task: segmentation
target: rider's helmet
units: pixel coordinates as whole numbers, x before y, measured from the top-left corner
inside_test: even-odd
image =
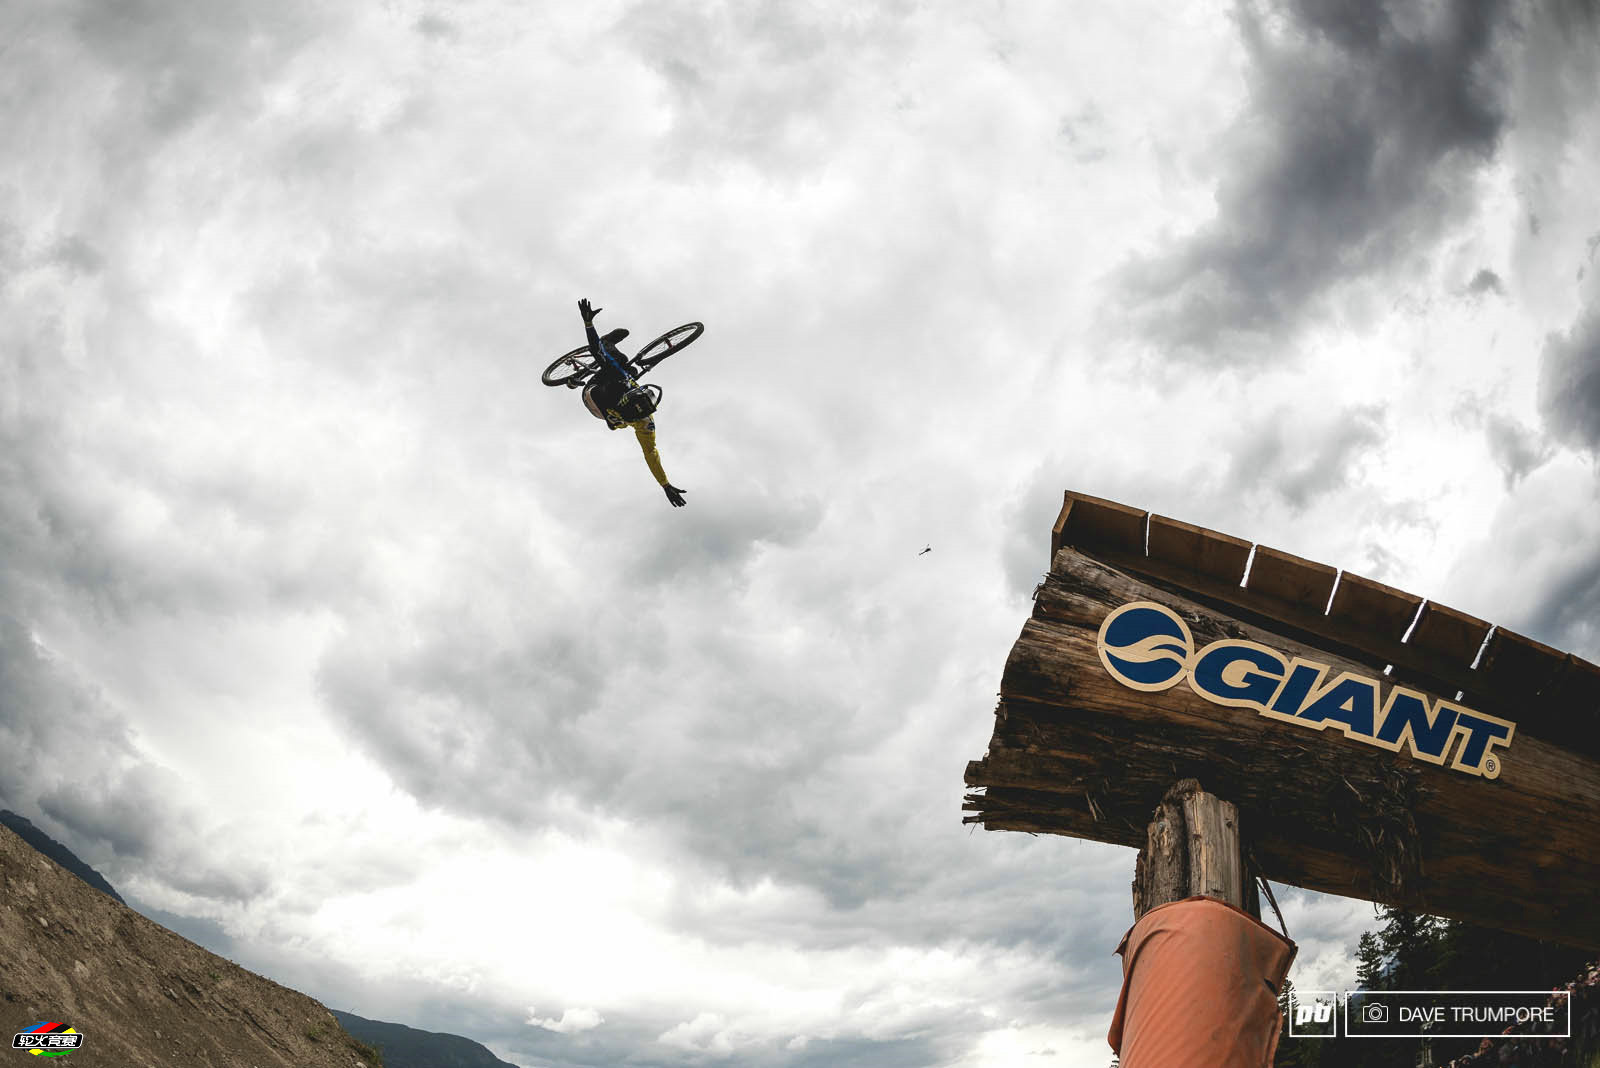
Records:
[[[625,328],[616,328],[602,335],[601,339],[607,346],[614,346],[629,336],[630,331]]]

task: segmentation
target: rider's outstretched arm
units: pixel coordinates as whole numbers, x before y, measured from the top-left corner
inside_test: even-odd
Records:
[[[625,380],[630,377],[627,369],[603,343],[593,325],[592,319],[598,310],[591,308],[586,298],[579,301],[580,313],[583,319],[589,351],[602,367],[608,367]]]

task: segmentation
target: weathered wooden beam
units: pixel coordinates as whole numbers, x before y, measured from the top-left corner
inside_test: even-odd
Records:
[[[1068,492],[1052,533],[1052,562],[1061,548],[1070,547],[1213,608],[1295,638],[1319,650],[1388,670],[1393,678],[1453,698],[1459,691],[1474,707],[1559,739],[1562,745],[1600,758],[1600,668],[1445,606],[1258,544],[1244,586],[1242,561],[1251,551],[1250,542],[1098,498]]]
[[[1154,515],[1150,517],[1147,555],[1152,561],[1178,572],[1186,571],[1229,587],[1239,587],[1242,583],[1252,547],[1249,542],[1163,516]]]
[[[1394,689],[1380,655],[1331,655],[1301,628],[1276,623],[1267,613],[1236,613],[1066,547],[1035,598],[1034,610],[1007,660],[989,753],[967,767],[969,820],[991,828],[1063,834],[1143,847],[1149,816],[1175,781],[1192,776],[1235,805],[1262,874],[1277,881],[1416,909],[1563,942],[1600,949],[1600,911],[1593,908],[1600,877],[1600,760],[1563,733],[1584,730],[1582,719],[1517,719],[1509,742],[1481,752],[1480,775],[1453,766],[1467,756],[1461,731],[1452,736],[1441,763],[1365,741],[1326,719],[1319,730],[1297,715],[1275,716],[1206,698],[1187,674],[1164,691],[1137,692],[1111,674],[1101,656],[1099,631],[1110,612],[1134,601],[1162,605],[1183,621],[1192,642],[1186,666],[1216,640],[1251,641],[1288,661],[1297,657],[1327,666],[1324,685],[1344,671],[1371,682],[1380,710]],[[1600,681],[1585,661],[1563,657],[1544,685],[1550,701],[1585,710]],[[1471,643],[1471,618],[1437,608],[1435,637],[1453,634],[1459,649]],[[1455,700],[1455,691],[1410,685],[1431,715]],[[1397,621],[1405,612],[1399,603],[1388,614]]]
[[[1052,532],[1052,556],[1063,544],[1123,552],[1144,553],[1146,513],[1119,503],[1083,494],[1068,492]]]
[[[1251,593],[1270,602],[1275,602],[1298,614],[1304,614],[1314,618],[1324,615],[1333,592],[1338,573],[1335,568],[1304,559],[1266,546],[1257,546],[1245,584]]]
[[[1145,847],[1138,854],[1132,891],[1135,920],[1143,917],[1151,908],[1195,896],[1209,896],[1256,914],[1241,853],[1237,809],[1230,803],[1204,791],[1197,779],[1185,779],[1168,790],[1147,826]]]

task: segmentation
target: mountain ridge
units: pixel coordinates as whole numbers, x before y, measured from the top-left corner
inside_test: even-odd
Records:
[[[36,850],[90,886],[108,895],[121,904],[127,903],[107,880],[95,869],[80,859],[76,854],[21,815],[8,809],[0,809],[0,824],[8,827]]]
[[[345,1031],[382,1053],[384,1068],[519,1068],[513,1064],[500,1059],[481,1044],[471,1039],[449,1033],[425,1031],[399,1024],[369,1020],[341,1010],[332,1010]]]

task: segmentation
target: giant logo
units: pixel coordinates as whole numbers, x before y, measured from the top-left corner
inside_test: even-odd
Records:
[[[1115,608],[1102,622],[1097,641],[1098,654],[1107,671],[1126,687],[1145,692],[1163,691],[1186,679],[1193,692],[1215,704],[1254,710],[1261,715],[1318,731],[1333,727],[1354,740],[1392,751],[1409,750],[1416,758],[1442,766],[1458,737],[1450,767],[1467,774],[1495,779],[1501,771],[1499,748],[1509,747],[1516,727],[1512,722],[1401,686],[1392,686],[1385,695],[1380,680],[1348,671],[1333,673],[1329,665],[1286,655],[1260,643],[1239,639],[1217,640],[1196,651],[1188,626],[1173,610],[1154,602],[1135,602]]]
[[[1112,675],[1129,688],[1145,691],[1160,691],[1170,688],[1182,679],[1193,651],[1193,639],[1184,621],[1164,606],[1148,602],[1137,602],[1120,606],[1107,616],[1099,631],[1098,650],[1101,661]]]

